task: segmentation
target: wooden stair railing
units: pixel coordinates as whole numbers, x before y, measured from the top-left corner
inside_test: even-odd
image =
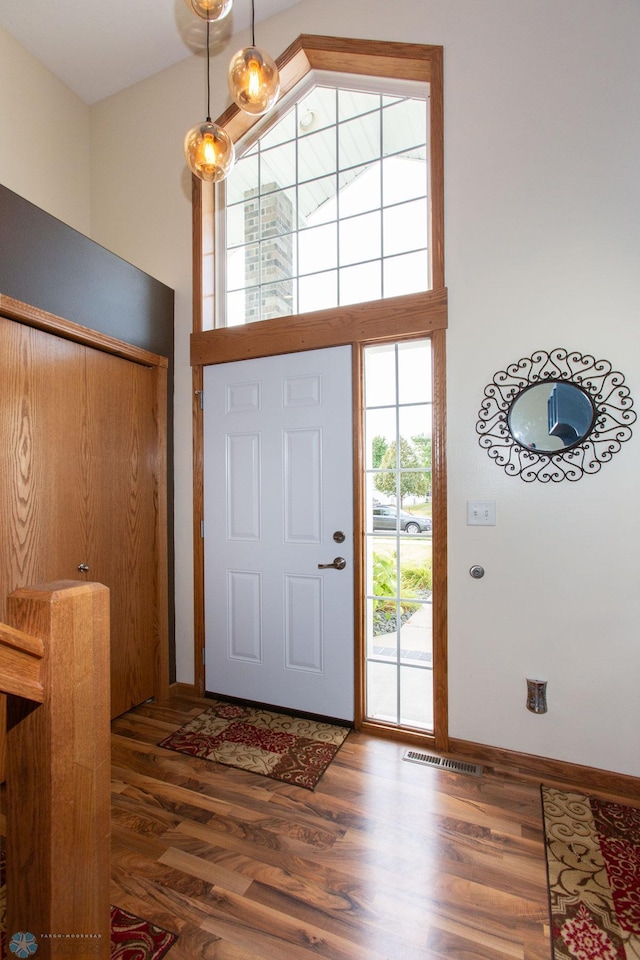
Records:
[[[6,938],[9,945],[15,933],[32,934],[37,944],[37,959],[109,960],[110,952],[110,721],[109,590],[99,583],[60,581],[18,589],[8,597],[8,626],[0,624],[0,691],[7,693],[7,802],[6,877],[7,895]]]

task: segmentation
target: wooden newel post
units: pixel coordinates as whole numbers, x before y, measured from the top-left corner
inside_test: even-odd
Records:
[[[8,600],[9,625],[42,641],[42,704],[13,694],[7,698],[7,943],[18,932],[33,934],[37,942],[36,958],[109,960],[110,951],[110,741],[109,590],[100,584],[62,581],[16,590]]]

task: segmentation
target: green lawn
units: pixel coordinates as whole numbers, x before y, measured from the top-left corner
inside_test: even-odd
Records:
[[[411,505],[410,507],[405,507],[403,508],[406,512],[422,516],[432,516],[432,502],[430,501],[422,504]]]
[[[406,536],[401,539],[401,560],[403,565],[416,566],[432,563],[432,541],[430,536],[420,535]],[[390,554],[396,551],[396,541],[394,537],[385,538],[374,536],[372,540],[372,548],[375,553],[382,554]]]

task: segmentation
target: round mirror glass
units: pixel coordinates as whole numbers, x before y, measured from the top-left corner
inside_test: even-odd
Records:
[[[511,405],[508,415],[508,425],[513,438],[525,448],[551,454],[572,447],[587,438],[593,426],[596,411],[590,397],[579,387],[574,384],[561,381],[548,381],[529,386],[518,395]]]

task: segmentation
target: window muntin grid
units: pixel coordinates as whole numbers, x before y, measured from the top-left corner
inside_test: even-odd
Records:
[[[225,184],[224,225],[225,268],[219,278],[219,325],[233,325],[425,290],[430,287],[427,115],[428,99],[412,96],[394,96],[316,85],[243,154]]]
[[[431,732],[434,725],[432,584],[431,573],[433,567],[432,510],[433,383],[431,345],[428,339],[364,347],[363,429],[365,452],[365,612],[366,719]]]

